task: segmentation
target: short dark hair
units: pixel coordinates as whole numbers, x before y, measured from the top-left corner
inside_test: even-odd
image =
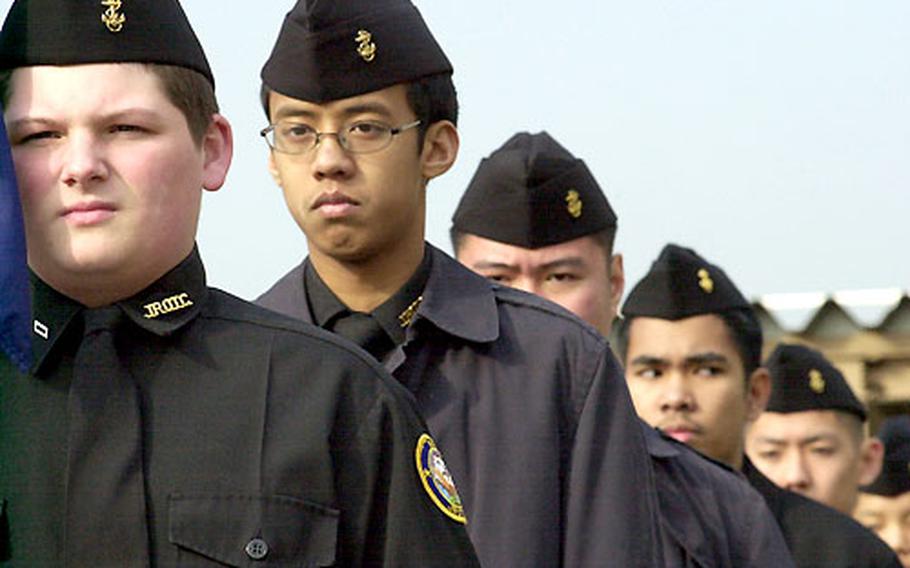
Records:
[[[214,114],[220,112],[214,90],[208,79],[200,72],[181,66],[148,63],[143,65],[158,78],[169,101],[177,107],[185,117],[192,137],[197,145],[200,146]],[[12,94],[11,80],[14,69],[0,70],[0,98],[3,108],[7,107]]]
[[[412,110],[420,121],[418,143],[418,148],[422,147],[424,136],[429,126],[436,122],[447,120],[457,126],[459,108],[456,90],[450,73],[442,73],[427,76],[407,83],[407,101]],[[260,101],[267,118],[270,119],[269,96],[272,90],[263,83],[260,89]]]
[[[750,377],[754,371],[761,366],[761,352],[763,340],[762,329],[755,313],[751,308],[737,308],[721,312],[703,315],[715,315],[722,319],[736,347],[742,363],[746,380]],[[636,317],[622,319],[617,327],[615,337],[616,350],[623,364],[627,363],[629,335],[629,329]]]

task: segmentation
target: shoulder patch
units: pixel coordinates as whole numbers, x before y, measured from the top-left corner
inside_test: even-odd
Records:
[[[426,492],[438,508],[449,517],[459,523],[466,524],[467,520],[464,514],[464,509],[453,480],[443,459],[442,455],[432,438],[427,434],[423,434],[418,440],[415,452],[416,465],[419,477]]]

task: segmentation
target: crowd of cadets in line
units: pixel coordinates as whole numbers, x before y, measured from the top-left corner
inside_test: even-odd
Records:
[[[546,133],[517,133],[481,162],[452,219],[453,258],[424,242],[426,185],[451,168],[459,152],[458,107],[449,60],[410,1],[299,0],[287,14],[261,75],[270,171],[307,241],[309,257],[251,304],[207,286],[195,238],[202,191],[221,188],[232,158],[231,123],[219,114],[208,60],[177,0],[142,3],[14,0],[0,34],[0,91],[21,200],[32,280],[32,364],[0,358],[0,565],[134,566],[268,563],[355,566],[827,566],[910,566],[910,418],[891,419],[877,438],[865,435],[866,411],[837,369],[820,353],[799,345],[779,345],[763,363],[761,329],[751,306],[724,271],[684,245],[668,244],[620,308],[625,285],[622,256],[613,250],[618,217],[586,165]]]

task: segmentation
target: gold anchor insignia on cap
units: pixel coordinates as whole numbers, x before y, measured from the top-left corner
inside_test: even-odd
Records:
[[[398,315],[398,320],[401,328],[409,327],[412,322],[423,299],[422,295],[416,298],[409,306]]]
[[[583,208],[583,203],[578,192],[571,188],[567,193],[565,199],[567,203],[567,210],[572,217],[577,219],[577,218],[581,217]]]
[[[102,0],[100,5],[107,7],[105,11],[101,16],[101,20],[106,26],[109,31],[113,33],[117,33],[121,31],[126,20],[126,16],[118,11],[122,8],[122,0]]]
[[[170,296],[161,301],[152,302],[143,306],[147,312],[143,315],[147,319],[153,319],[157,317],[188,308],[194,304],[189,298],[189,294],[185,293],[181,293]]]
[[[815,369],[811,369],[808,374],[809,378],[809,386],[811,390],[818,394],[824,393],[826,386],[826,382],[822,374],[819,370]]]
[[[699,285],[704,292],[709,294],[713,292],[714,288],[714,282],[709,273],[707,269],[701,268],[697,273],[699,280]]]
[[[375,59],[377,48],[376,44],[372,40],[372,35],[369,31],[362,29],[357,31],[357,34],[354,41],[358,43],[357,52],[365,62],[371,62]]]

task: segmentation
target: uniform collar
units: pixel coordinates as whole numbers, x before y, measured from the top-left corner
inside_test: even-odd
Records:
[[[392,296],[375,309],[370,314],[380,325],[395,345],[403,344],[406,338],[405,330],[412,322],[422,301],[422,295],[431,271],[432,259],[431,254],[425,253],[421,263],[406,283]],[[314,323],[330,330],[337,319],[353,312],[331,290],[320,277],[311,262],[306,262],[304,269],[305,295]]]
[[[174,268],[143,291],[118,303],[129,318],[138,326],[158,336],[166,336],[175,332],[196,318],[204,305],[208,295],[205,271],[197,250],[195,246],[190,255]]]
[[[304,263],[303,277],[305,299],[314,324],[323,328],[338,316],[348,311],[347,307],[329,288],[318,274],[309,259]]]
[[[417,311],[418,318],[425,318],[437,327],[452,335],[469,341],[482,343],[493,342],[499,337],[499,317],[494,289],[495,285],[470,270],[451,257],[427,243],[428,255],[432,255],[432,269],[424,291],[423,300]]]
[[[495,341],[499,336],[499,319],[493,285],[486,279],[477,275],[446,254],[427,243],[425,257],[430,266],[429,273],[423,293],[409,329],[414,329],[416,321],[425,320],[443,331],[466,340],[481,343]],[[294,301],[290,304],[306,306],[297,316],[306,322],[320,324],[313,306],[309,304],[311,282],[305,275],[311,263],[308,258],[304,263],[301,276],[295,277],[303,286],[294,286]],[[296,290],[302,290],[302,297],[297,296]]]
[[[190,322],[199,314],[208,296],[204,268],[195,246],[190,255],[174,268],[146,289],[131,297],[115,303],[134,324],[158,336],[170,335]],[[33,330],[32,341],[34,357],[32,372],[37,373],[66,332],[77,322],[81,322],[80,314],[86,309],[83,305],[55,290],[32,273],[33,313]]]
[[[670,458],[678,456],[681,450],[675,444],[682,444],[670,438],[660,430],[652,427],[648,424],[642,421],[642,426],[645,431],[645,437],[647,449],[652,457],[663,458]]]

